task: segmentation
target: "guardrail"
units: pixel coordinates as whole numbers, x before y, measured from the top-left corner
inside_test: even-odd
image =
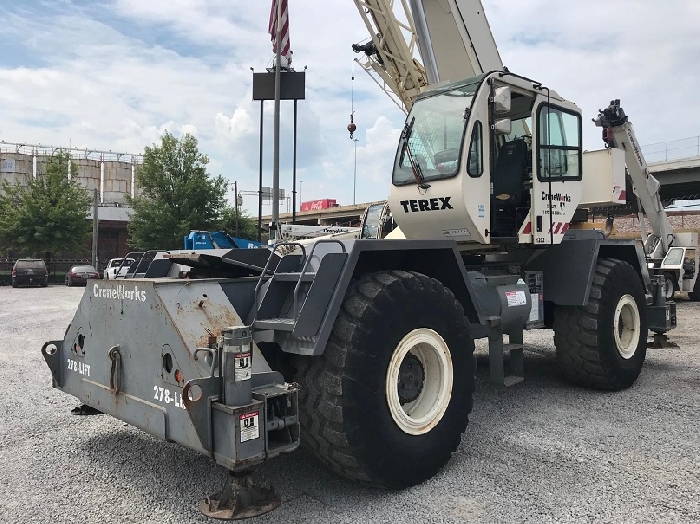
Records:
[[[670,161],[700,157],[700,135],[671,141],[651,144],[642,146],[641,148],[645,158],[648,163],[666,162]]]

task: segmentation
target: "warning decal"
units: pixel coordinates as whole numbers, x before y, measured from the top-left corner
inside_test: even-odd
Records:
[[[539,301],[540,297],[538,293],[531,293],[531,302],[532,304],[528,322],[535,322],[539,321]]]
[[[505,294],[507,301],[508,307],[518,306],[526,304],[526,297],[524,291],[506,291]]]
[[[234,381],[240,381],[249,380],[251,377],[251,352],[244,352],[236,355],[234,359],[235,366],[234,377]]]
[[[248,414],[239,415],[240,431],[240,441],[243,442],[259,438],[260,435],[259,430],[259,410]]]

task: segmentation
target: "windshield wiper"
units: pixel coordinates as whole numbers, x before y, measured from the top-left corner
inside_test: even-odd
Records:
[[[411,166],[414,178],[421,189],[426,189],[430,187],[430,184],[427,184],[420,165],[414,157],[409,144],[409,140],[412,134],[415,121],[415,117],[413,117],[410,122],[406,122],[401,137],[403,141],[401,151],[399,158],[399,166],[403,165],[404,158],[408,154],[408,159]]]

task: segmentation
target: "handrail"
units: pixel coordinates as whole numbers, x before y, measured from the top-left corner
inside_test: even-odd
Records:
[[[293,316],[295,323],[299,313],[297,303],[298,293],[309,265],[315,249],[318,244],[325,243],[336,243],[340,245],[343,253],[346,253],[345,245],[338,239],[323,239],[315,241],[313,245],[308,257],[305,257],[305,262],[297,283],[294,289],[293,302]]]
[[[278,247],[287,246],[292,246],[299,247],[302,251],[304,260],[306,260],[306,250],[303,244],[296,242],[279,242],[274,245],[267,262],[259,278],[254,291],[255,307],[254,312],[253,321],[257,320],[258,311],[260,306],[259,299],[259,292],[262,286],[263,280],[265,276],[268,272],[271,261]]]

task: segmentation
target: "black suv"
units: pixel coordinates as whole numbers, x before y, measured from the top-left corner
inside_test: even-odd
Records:
[[[48,270],[42,259],[18,259],[15,263],[12,270],[11,278],[12,288],[16,287],[20,285],[39,285],[45,288],[48,284]]]

